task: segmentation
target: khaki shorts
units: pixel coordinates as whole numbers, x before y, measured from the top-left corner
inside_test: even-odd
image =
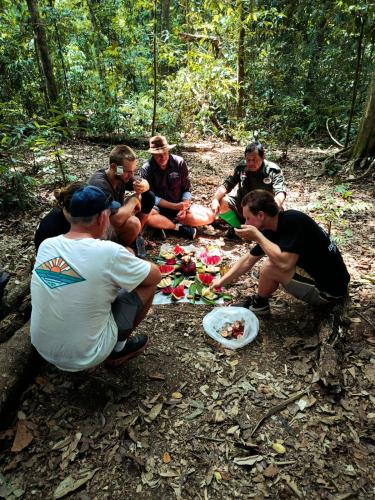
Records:
[[[315,282],[308,273],[301,268],[297,267],[295,273],[290,282],[283,286],[286,292],[298,299],[312,305],[326,305],[342,298],[342,296],[336,297],[329,294],[318,289]]]
[[[120,289],[115,300],[112,304],[112,312],[119,331],[124,331],[132,329],[133,327],[136,316],[140,313],[144,306],[141,300],[138,295],[135,291],[131,292],[127,292],[122,289]]]

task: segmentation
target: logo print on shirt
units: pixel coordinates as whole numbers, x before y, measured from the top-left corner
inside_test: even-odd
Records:
[[[39,278],[51,289],[66,285],[77,283],[86,280],[81,276],[61,257],[56,257],[45,262],[36,268],[35,271]]]

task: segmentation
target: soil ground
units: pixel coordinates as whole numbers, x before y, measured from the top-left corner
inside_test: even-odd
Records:
[[[208,338],[202,327],[202,319],[211,306],[184,304],[154,306],[137,331],[150,335],[150,345],[146,354],[114,370],[99,367],[91,373],[67,374],[45,363],[23,394],[12,425],[0,434],[0,497],[34,499],[67,497],[76,499],[169,498],[197,499],[264,498],[317,498],[321,499],[374,498],[375,415],[374,294],[374,230],[371,185],[367,182],[350,184],[323,175],[321,158],[328,153],[320,149],[292,148],[285,160],[278,159],[278,151],[267,153],[283,167],[288,184],[287,208],[298,208],[327,224],[328,213],[333,220],[331,232],[338,241],[351,276],[350,309],[344,322],[345,340],[341,352],[341,387],[339,391],[325,391],[318,382],[317,363],[319,318],[314,310],[278,290],[271,303],[272,315],[260,320],[260,333],[253,343],[236,351],[225,350]],[[32,235],[39,219],[52,206],[51,184],[38,193],[38,208],[23,215],[13,213],[0,220],[2,265],[12,274],[10,290],[29,276],[33,258]],[[182,151],[190,169],[196,201],[207,203],[215,189],[241,158],[243,147],[204,144],[197,152]],[[109,148],[83,144],[66,147],[67,172],[84,179],[97,168],[106,165]],[[247,245],[224,239],[224,228],[199,232],[199,244],[211,241],[221,244],[233,262],[247,249]],[[251,293],[256,288],[256,278],[247,276],[229,289],[235,298]],[[276,410],[253,432],[254,427],[270,409]],[[337,183],[346,185],[343,194],[332,194]],[[277,405],[295,397],[295,401],[276,411]],[[153,247],[149,257],[156,257],[158,247]]]

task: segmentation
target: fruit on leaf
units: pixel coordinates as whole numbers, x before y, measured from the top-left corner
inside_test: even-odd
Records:
[[[174,269],[175,269],[174,265],[168,265],[164,264],[166,265],[161,265],[159,266],[159,270],[162,276],[166,276],[169,274],[173,273]]]
[[[175,259],[175,254],[172,252],[167,250],[163,250],[161,251],[160,252],[160,256],[167,261],[173,259]]]
[[[207,265],[209,266],[205,266],[205,272],[208,273],[215,274],[219,272],[220,272],[220,267],[211,265]]]
[[[188,276],[193,275],[195,275],[196,271],[196,265],[194,261],[190,260],[189,262],[182,262],[180,269],[182,273]]]
[[[194,281],[187,279],[185,279],[180,282],[180,285],[182,285],[187,288],[191,288],[190,287],[194,282]]]
[[[202,256],[201,258],[202,262],[206,265],[214,266],[220,264],[222,260],[221,256],[219,254],[213,253],[212,254],[208,253],[208,254]]]
[[[204,288],[203,288],[201,292],[201,296],[209,300],[213,300],[217,298],[217,296],[213,291],[206,287]]]
[[[212,282],[214,278],[211,274],[202,273],[197,275],[198,280],[204,285],[207,286],[209,286]]]
[[[178,300],[182,299],[185,295],[184,287],[183,285],[179,285],[173,289],[171,295],[173,300],[177,301]]]
[[[157,286],[159,288],[164,288],[170,286],[172,283],[172,281],[171,277],[165,277],[164,279],[163,277]]]
[[[183,255],[185,254],[185,250],[180,246],[178,244],[173,248],[173,252],[175,256]]]
[[[170,259],[166,259],[166,264],[169,265],[175,265],[176,263],[177,262],[175,257],[174,257]]]

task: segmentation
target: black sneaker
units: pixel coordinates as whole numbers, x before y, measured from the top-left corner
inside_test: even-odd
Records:
[[[197,232],[197,229],[193,227],[189,226],[181,225],[180,227],[179,225],[178,231],[179,235],[187,239],[193,240],[196,236]]]
[[[165,231],[162,229],[154,229],[151,237],[154,239],[161,240],[165,241],[167,238]]]
[[[147,335],[140,334],[133,337],[128,338],[126,343],[123,349],[119,352],[113,351],[105,361],[105,365],[109,367],[116,367],[141,354],[146,348],[148,343],[148,339]]]
[[[264,315],[270,313],[269,299],[261,297],[258,295],[254,295],[247,298],[246,300],[231,304],[232,306],[243,307],[248,309],[258,315]]]

